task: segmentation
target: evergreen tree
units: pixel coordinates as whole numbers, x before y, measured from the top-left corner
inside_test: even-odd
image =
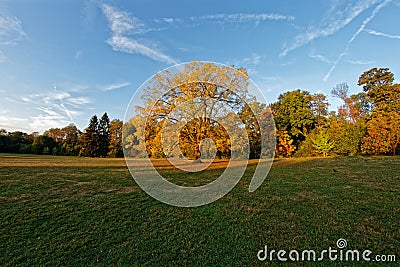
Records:
[[[109,131],[110,121],[107,113],[104,113],[99,122],[98,133],[98,156],[102,157],[106,157],[108,153],[109,149],[110,142]]]
[[[89,125],[86,129],[84,134],[83,134],[81,139],[82,141],[82,147],[80,153],[81,156],[94,157],[98,156],[99,149],[98,136],[98,132],[99,124],[98,119],[96,115],[94,115],[91,119]]]

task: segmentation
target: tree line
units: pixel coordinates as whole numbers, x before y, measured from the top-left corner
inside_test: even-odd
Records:
[[[349,95],[349,86],[345,83],[339,84],[332,89],[331,95],[342,100],[342,105],[338,107],[337,112],[328,112],[329,104],[324,94],[311,94],[306,91],[297,90],[280,95],[278,101],[271,105],[276,124],[277,134],[277,156],[354,155],[395,155],[400,153],[400,84],[394,83],[394,74],[387,68],[373,68],[361,74],[358,80],[358,85],[362,87],[362,91],[353,95]]]
[[[95,114],[91,119],[88,126],[83,132],[74,125],[69,125],[62,128],[52,128],[47,130],[41,135],[37,132],[29,134],[20,131],[8,132],[4,129],[0,129],[0,152],[7,153],[17,153],[45,155],[59,155],[74,156],[97,157],[123,157],[122,142],[122,135],[123,121],[116,119],[110,122],[107,112],[99,119]]]
[[[95,114],[91,119],[88,126],[82,133],[74,124],[61,128],[53,128],[46,131],[41,136],[37,133],[9,132],[0,129],[0,152],[83,156],[90,157],[123,157],[122,145],[125,144],[126,152],[132,155],[139,155],[146,152],[152,158],[177,156],[174,151],[183,152],[183,156],[197,160],[200,155],[200,141],[207,137],[214,141],[217,158],[223,158],[242,151],[244,146],[227,142],[227,131],[212,119],[213,114],[222,114],[227,124],[233,124],[232,111],[225,111],[221,104],[228,105],[237,113],[249,139],[250,158],[256,158],[265,152],[261,151],[260,123],[256,119],[256,113],[267,122],[271,113],[275,120],[276,142],[275,155],[278,157],[344,155],[400,155],[400,84],[394,82],[394,74],[387,68],[373,68],[362,73],[358,80],[358,85],[362,87],[362,91],[356,94],[350,95],[347,83],[338,84],[331,91],[331,95],[343,101],[336,111],[329,111],[329,102],[324,94],[315,94],[299,89],[281,94],[276,102],[266,106],[255,101],[247,104],[241,104],[240,100],[248,93],[240,88],[235,95],[226,90],[216,87],[215,83],[205,84],[200,83],[181,85],[162,97],[157,96],[157,92],[168,80],[168,87],[173,80],[178,84],[183,84],[180,79],[192,76],[197,78],[211,71],[218,72],[212,65],[193,65],[177,76],[159,76],[152,89],[149,89],[147,103],[156,109],[148,119],[139,114],[125,123],[117,119],[110,122],[106,112],[99,120]],[[201,99],[204,95],[216,101],[193,102],[191,106],[181,110],[175,114],[170,113],[174,107],[179,106],[176,99],[185,100]],[[238,73],[229,73],[232,80],[229,85],[244,88],[247,82],[243,75],[248,73],[241,68]],[[178,121],[191,116],[201,107],[204,111],[204,115],[192,120],[183,120],[184,126],[168,124],[168,119]],[[174,129],[181,129],[177,140],[173,139]],[[139,125],[145,118],[147,122],[145,129]],[[144,114],[148,112],[148,107],[142,107]],[[169,131],[162,132],[163,127],[169,127]],[[124,127],[125,140],[122,140],[122,131]],[[225,74],[215,75],[226,79]],[[146,136],[145,140],[140,140],[140,136]],[[236,140],[241,140],[242,136],[236,136]],[[141,143],[144,149],[138,149]]]

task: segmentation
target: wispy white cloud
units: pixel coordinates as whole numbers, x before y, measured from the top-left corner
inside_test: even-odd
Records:
[[[325,63],[331,64],[334,63],[323,55],[319,54],[315,54],[314,50],[313,52],[312,50],[311,53],[310,52],[309,57],[314,59]]]
[[[8,130],[8,131],[21,130],[29,132],[31,131],[31,129],[27,127],[21,126],[22,125],[27,125],[28,121],[28,118],[21,118],[10,114],[0,115],[0,128],[2,128]]]
[[[81,105],[88,104],[92,103],[91,99],[87,97],[81,96],[79,97],[71,97],[67,99],[69,104],[70,103],[77,105]]]
[[[70,94],[68,93],[58,92],[56,88],[56,86],[54,86],[54,91],[56,96],[59,100],[59,105],[63,110],[68,117],[70,121],[70,122],[74,122],[74,120],[69,109],[65,106],[63,99],[64,98],[69,98],[70,96]]]
[[[17,43],[25,37],[26,37],[26,34],[23,29],[21,21],[18,18],[14,17],[9,17],[0,15],[0,44],[12,45]]]
[[[104,4],[101,7],[109,23],[112,35],[106,42],[113,48],[113,50],[131,54],[139,54],[150,58],[157,61],[169,64],[177,64],[176,60],[164,53],[159,49],[155,47],[151,47],[144,42],[133,38],[132,35],[139,34],[158,29],[147,28],[145,24],[140,19],[125,11],[122,11],[110,5]]]
[[[16,17],[12,17],[4,16],[0,14],[0,45],[14,45],[21,41],[22,39],[26,37],[26,34],[23,29],[21,21],[17,18]],[[0,49],[0,63],[2,63],[6,62],[7,58],[7,57]]]
[[[63,88],[63,91],[68,92],[72,94],[73,93],[80,93],[90,88],[91,87],[86,84],[72,83],[70,83],[66,82],[68,83],[63,83],[57,84],[61,87],[59,88]]]
[[[364,20],[359,28],[353,35],[347,43],[347,44],[343,52],[340,54],[332,65],[330,69],[323,79],[325,81],[329,78],[331,74],[336,68],[339,63],[342,59],[348,52],[349,51],[352,44],[359,34],[364,31],[366,27],[371,20],[375,18],[375,17],[383,7],[387,6],[393,0],[386,0],[382,2],[372,11],[372,12],[370,16],[369,16],[365,19]]]
[[[376,31],[370,29],[366,29],[363,31],[367,31],[366,32],[372,35],[386,37],[386,38],[395,39],[400,39],[400,35],[396,35],[388,34]]]
[[[246,57],[242,59],[242,63],[244,64],[257,65],[261,63],[261,56],[255,53],[253,53],[250,57]]]
[[[262,57],[262,56],[256,53],[252,53],[250,56],[242,58],[243,59],[236,59],[232,62],[227,62],[225,63],[229,65],[231,64],[235,65],[236,66],[242,66],[248,68],[254,68],[261,63]]]
[[[350,23],[364,11],[377,3],[381,0],[362,0],[355,3],[350,3],[346,7],[335,12],[329,11],[333,13],[331,17],[332,19],[328,20],[321,26],[314,26],[310,27],[307,31],[295,37],[292,43],[284,45],[284,48],[280,54],[280,56],[285,56],[291,51],[301,47],[307,44],[313,40],[321,37],[325,37],[333,34],[340,30]],[[337,8],[338,4],[337,2],[334,2],[334,8]]]
[[[346,62],[348,62],[355,65],[368,65],[373,64],[376,62],[374,61],[370,61],[354,60],[349,60]]]
[[[177,62],[176,60],[169,56],[154,48],[152,48],[132,38],[118,35],[114,35],[106,42],[116,51],[118,51],[133,54],[140,54],[150,58],[154,60],[170,64],[176,64]]]
[[[161,23],[173,24],[171,23],[183,23],[184,21],[185,20],[181,18],[165,17],[164,18],[158,19],[154,19],[154,23],[155,22],[160,24]]]
[[[237,13],[233,14],[215,14],[196,17],[189,17],[193,21],[206,21],[212,23],[245,23],[254,22],[257,26],[260,22],[272,20],[279,21],[284,20],[288,21],[292,21],[296,18],[294,16],[290,16],[278,14],[262,13],[258,14],[254,13]]]
[[[29,119],[30,123],[29,122],[29,127],[35,131],[43,132],[44,131],[51,128],[59,128],[64,127],[69,124],[71,123],[71,121],[67,119],[61,114],[57,113],[52,114],[48,114],[51,112],[46,113],[46,111],[44,111],[44,112],[38,115],[31,116]]]
[[[110,24],[110,28],[115,35],[142,33],[146,30],[145,24],[140,21],[137,17],[135,17],[128,12],[119,10],[112,6],[105,4],[104,3],[101,7]]]
[[[77,96],[69,92],[61,91],[54,87],[53,91],[49,91],[35,94],[21,96],[19,99],[13,99],[17,102],[23,102],[27,109],[33,109],[28,112],[34,115],[29,116],[28,125],[31,131],[37,131],[41,132],[47,129],[57,127],[63,127],[71,123],[75,124],[75,116],[83,114],[82,110],[89,108],[88,104],[92,103],[91,99],[85,96]]]
[[[154,19],[154,23],[155,22],[159,24],[164,24],[185,23],[185,25],[192,25],[191,23],[197,23],[193,25],[197,25],[199,23],[216,23],[220,24],[233,23],[254,23],[257,25],[265,21],[291,21],[296,20],[294,16],[270,13],[233,13],[229,14],[223,13],[218,14],[212,14],[200,16],[192,16],[188,18],[169,17],[165,17],[160,19]]]
[[[128,82],[121,82],[119,83],[111,84],[104,87],[103,90],[105,91],[109,91],[119,89],[130,85],[130,83]]]

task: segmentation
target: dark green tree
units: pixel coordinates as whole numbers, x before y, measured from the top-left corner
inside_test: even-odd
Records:
[[[81,137],[82,147],[79,155],[89,157],[97,157],[98,155],[99,148],[98,137],[98,132],[99,124],[98,119],[96,115],[94,115],[91,119],[88,127],[86,128],[85,132]]]
[[[53,138],[50,137],[45,135],[38,135],[34,140],[32,146],[32,152],[35,154],[50,154],[50,153],[56,145],[56,143]]]
[[[313,107],[312,97],[309,92],[298,90],[292,91],[279,95],[278,101],[272,104],[271,107],[274,117],[278,134],[282,132],[287,132],[289,138],[294,140],[293,144],[297,147],[300,142],[304,140],[310,131],[315,127],[316,121],[312,107]]]
[[[99,122],[98,131],[98,151],[97,156],[104,157],[106,157],[108,153],[109,149],[110,142],[109,131],[110,121],[107,113],[104,113]]]

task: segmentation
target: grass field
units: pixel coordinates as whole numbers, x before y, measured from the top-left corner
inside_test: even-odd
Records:
[[[250,194],[247,189],[256,165],[249,165],[245,175],[234,189],[222,199],[205,206],[194,208],[180,208],[166,205],[155,200],[142,191],[132,179],[123,159],[99,159],[68,157],[4,155],[0,156],[0,266],[27,265],[49,265],[54,266],[97,265],[198,266],[253,266],[278,264],[278,260],[261,262],[257,258],[257,252],[267,245],[269,249],[299,250],[310,249],[321,251],[335,246],[339,238],[347,239],[348,249],[371,250],[374,254],[395,254],[400,263],[400,158],[325,158],[279,159],[274,162],[267,180],[256,192]],[[206,172],[189,176],[177,175],[176,182],[185,184],[185,179],[192,179],[197,182],[217,176],[223,169],[215,168]],[[163,175],[175,177],[174,170],[162,168]],[[344,263],[326,261],[323,265]],[[358,264],[347,262],[346,266]]]

